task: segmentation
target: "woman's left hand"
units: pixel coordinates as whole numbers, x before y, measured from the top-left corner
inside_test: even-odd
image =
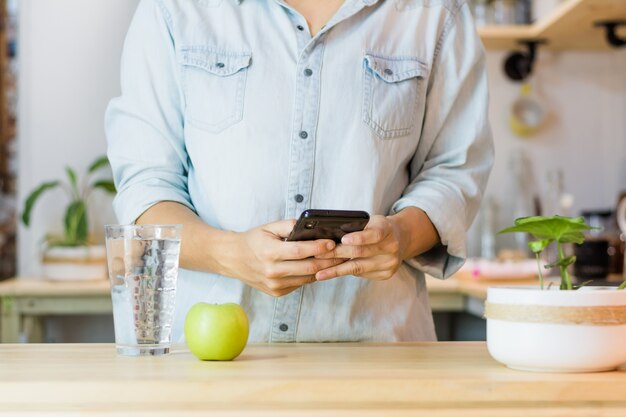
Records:
[[[315,276],[318,281],[326,280],[341,276],[352,275],[375,280],[387,280],[393,276],[403,261],[401,246],[401,232],[392,219],[381,215],[371,216],[369,223],[363,231],[355,232],[346,235],[342,238],[342,242],[333,250],[326,254],[317,256],[317,258],[336,258],[347,259],[343,263],[317,272]]]

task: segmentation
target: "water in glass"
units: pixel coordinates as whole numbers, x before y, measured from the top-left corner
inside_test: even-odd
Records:
[[[115,337],[118,353],[125,355],[154,355],[163,354],[169,351],[171,336],[171,325],[173,317],[180,245],[180,239],[172,238],[145,238],[122,236],[120,237],[107,237],[107,248],[114,319]]]

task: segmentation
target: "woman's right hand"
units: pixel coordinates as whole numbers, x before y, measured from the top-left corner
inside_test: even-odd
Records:
[[[238,279],[255,288],[271,296],[278,297],[285,295],[305,285],[316,281],[315,275],[318,271],[329,268],[345,261],[340,259],[318,259],[314,257],[326,254],[333,251],[336,243],[328,239],[309,241],[288,242],[283,239],[288,236],[295,224],[295,220],[285,220],[264,225],[242,233],[235,233],[229,250],[222,262],[223,271],[225,275]]]

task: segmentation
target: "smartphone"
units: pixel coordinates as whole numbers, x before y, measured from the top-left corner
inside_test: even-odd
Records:
[[[337,243],[341,243],[341,238],[346,234],[363,230],[369,221],[369,214],[364,211],[340,210],[330,210],[308,209],[303,212],[286,241],[297,241],[323,239],[329,239],[333,240]]]

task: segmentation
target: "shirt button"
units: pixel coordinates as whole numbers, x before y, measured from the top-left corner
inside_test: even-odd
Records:
[[[297,29],[300,31],[303,31],[304,29],[305,28],[301,25],[297,25]]]
[[[304,72],[305,76],[309,77],[310,76],[314,73],[313,72],[311,69],[308,68],[304,70]]]
[[[384,71],[385,74],[389,75],[393,75],[393,71],[391,69],[387,68]]]
[[[299,203],[303,202],[304,198],[301,194],[296,194],[294,198],[297,203]]]
[[[284,324],[280,324],[279,328],[282,332],[286,332],[288,329],[288,325],[283,323]]]
[[[225,64],[222,62],[218,62],[217,64],[216,62],[216,67],[219,68],[224,68]]]
[[[308,138],[308,133],[305,131],[301,131],[299,134],[300,138],[304,139]]]

